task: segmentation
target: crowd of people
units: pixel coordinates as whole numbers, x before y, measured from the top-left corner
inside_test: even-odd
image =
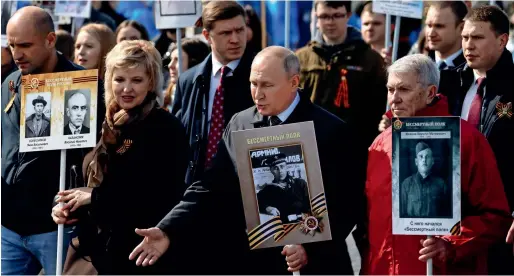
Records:
[[[497,5],[472,6],[462,1],[427,2],[419,40],[412,46],[403,39],[398,61],[391,61],[391,48],[385,46],[385,15],[373,13],[371,1],[362,2],[357,11],[362,25],[351,27],[352,1],[314,1],[313,10],[318,30],[307,45],[295,51],[279,46],[262,47],[261,38],[267,33],[262,29],[255,11],[234,1],[212,1],[205,3],[198,23],[203,28],[199,37],[182,39],[178,46],[175,30],[164,30],[157,42],[150,41],[149,33],[141,23],[114,15],[114,10],[89,19],[72,38],[69,32],[54,29],[52,17],[43,9],[31,5],[18,10],[7,22],[8,48],[2,48],[1,128],[2,138],[2,222],[1,273],[6,275],[56,274],[57,224],[65,225],[63,260],[67,274],[284,274],[296,271],[307,274],[354,274],[345,239],[352,233],[361,255],[361,274],[426,274],[426,261],[432,258],[435,274],[514,274],[514,114],[514,59],[510,51],[514,4],[505,8],[511,17]],[[239,183],[238,164],[231,132],[308,121],[313,121],[332,237],[329,241],[250,250]],[[461,220],[458,235],[426,236],[392,235],[392,118],[396,117],[457,116],[461,118]],[[22,75],[98,69],[97,145],[93,148],[67,150],[66,171],[75,176],[67,179],[67,190],[59,191],[60,151],[19,152]],[[418,144],[415,154],[432,152],[428,145]],[[279,181],[293,176],[275,177],[276,189],[286,189]],[[405,183],[417,182],[431,183],[425,179],[411,179]],[[264,210],[277,215],[283,207]],[[290,181],[293,185],[304,185],[305,181]],[[447,214],[447,206],[435,208]],[[36,99],[33,106],[45,103]],[[76,189],[70,182],[80,183]]]

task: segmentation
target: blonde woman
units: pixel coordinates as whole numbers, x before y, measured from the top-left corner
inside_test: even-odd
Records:
[[[87,69],[99,69],[99,74],[103,77],[104,69],[104,59],[107,54],[116,44],[116,38],[114,33],[110,28],[103,24],[91,23],[83,26],[78,32],[75,43],[74,60],[75,63],[80,65]]]
[[[122,42],[114,47],[106,58],[105,89],[106,115],[101,138],[95,149],[85,157],[83,167],[84,177],[87,187],[60,192],[58,201],[67,203],[61,208],[57,205],[53,210],[52,217],[57,224],[64,224],[92,220],[94,227],[83,225],[83,229],[91,228],[93,230],[79,232],[80,245],[86,247],[93,264],[100,274],[144,274],[171,273],[165,269],[173,268],[169,263],[156,268],[148,267],[138,267],[127,258],[134,247],[140,242],[140,238],[135,232],[135,228],[146,228],[154,226],[178,203],[185,189],[184,180],[187,163],[188,145],[183,127],[175,117],[158,107],[162,100],[161,89],[162,85],[161,56],[149,41],[134,40]],[[87,215],[72,215],[75,211],[84,208],[90,208]]]

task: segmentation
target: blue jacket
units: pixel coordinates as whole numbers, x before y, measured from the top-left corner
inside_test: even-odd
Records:
[[[208,113],[208,101],[212,68],[212,58],[210,54],[203,62],[183,73],[179,78],[174,96],[174,101],[171,108],[171,113],[177,117],[182,123],[186,129],[186,133],[191,147],[191,154],[189,158],[188,170],[186,174],[186,182],[188,185],[201,178],[204,171],[205,155],[208,138],[208,130],[209,126]],[[253,60],[253,55],[250,51],[246,51],[241,60],[238,66],[234,71],[232,76],[228,76],[224,82],[224,114],[225,128],[232,116],[236,113],[252,106],[253,102],[250,91],[250,85],[249,80],[251,63]]]

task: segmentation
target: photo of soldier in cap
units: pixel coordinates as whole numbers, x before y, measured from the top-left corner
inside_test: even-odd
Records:
[[[50,136],[51,128],[50,112],[50,108],[48,104],[50,101],[51,94],[48,92],[44,92],[46,93],[27,94],[26,102],[25,131],[25,138],[41,137],[45,137]]]
[[[260,213],[271,216],[279,216],[283,224],[298,223],[303,215],[311,211],[309,195],[307,182],[303,179],[293,177],[293,173],[288,170],[287,156],[283,153],[279,153],[263,159],[261,165],[269,168],[270,172],[273,176],[273,180],[269,183],[265,183],[262,185],[257,185],[256,188],[258,204]]]
[[[452,204],[451,181],[447,178],[438,176],[434,169],[436,164],[437,159],[444,159],[445,154],[443,153],[444,149],[444,139],[435,139],[435,141],[429,141],[438,145],[430,145],[428,141],[418,141],[414,140],[415,146],[413,154],[408,156],[411,158],[400,158],[403,160],[412,164],[412,160],[411,156],[414,155],[415,172],[409,169],[414,167],[405,165],[400,170],[407,170],[411,172],[410,176],[406,177],[400,184],[400,218],[452,218]],[[436,158],[435,150],[439,150],[437,155],[441,158]],[[440,164],[439,168],[446,166]]]

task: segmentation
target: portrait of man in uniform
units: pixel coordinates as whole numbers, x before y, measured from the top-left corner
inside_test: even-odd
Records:
[[[420,141],[415,145],[415,159],[414,161],[417,171],[401,182],[400,191],[400,217],[411,218],[442,218],[447,217],[451,218],[452,214],[451,197],[450,189],[445,181],[441,177],[434,175],[433,171],[434,163],[434,157],[432,148],[426,142]]]
[[[265,214],[273,216],[279,216],[283,224],[296,223],[300,221],[302,214],[309,213],[311,210],[309,195],[307,183],[304,179],[292,177],[288,172],[286,158],[286,154],[280,153],[262,160],[263,165],[269,167],[270,171],[273,176],[271,183],[265,183],[257,193],[257,197],[259,208],[259,212]]]
[[[67,93],[71,93],[66,103],[66,116],[69,122],[64,125],[63,135],[69,135],[86,134],[90,133],[90,128],[83,123],[87,122],[88,100],[83,91],[79,90],[74,91],[70,91]]]
[[[39,95],[34,99],[32,100],[32,104],[34,109],[34,113],[27,117],[25,121],[25,138],[42,137],[50,136],[51,121],[44,113],[45,107],[47,106],[47,102],[43,96]]]

